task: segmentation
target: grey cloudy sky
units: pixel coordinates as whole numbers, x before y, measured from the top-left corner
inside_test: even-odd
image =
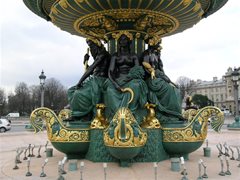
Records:
[[[84,39],[80,37],[71,35],[69,33],[62,31],[51,23],[46,21],[34,14],[23,4],[22,0],[7,0],[1,2],[1,43],[0,76],[0,87],[13,92],[16,84],[20,82],[25,82],[29,85],[36,85],[40,83],[38,77],[43,69],[48,79],[53,77],[59,80],[64,86],[69,87],[76,84],[83,73],[83,67],[82,62],[87,47]],[[214,14],[203,20],[193,27],[183,32],[169,37],[163,38],[163,43],[162,58],[166,74],[174,81],[180,76],[185,76],[195,80],[199,79],[206,80],[211,80],[215,76],[221,78],[229,67],[240,66],[240,60],[239,56],[240,46],[240,23],[239,19],[240,15],[240,0],[230,0],[224,7]]]

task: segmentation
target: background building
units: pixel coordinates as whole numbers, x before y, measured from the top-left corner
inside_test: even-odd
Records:
[[[232,79],[233,68],[228,68],[228,69],[224,76],[220,79],[216,78],[218,77],[213,77],[213,81],[204,81],[200,80],[194,81],[192,83],[191,90],[191,94],[189,95],[193,96],[195,94],[199,94],[207,96],[208,98],[209,99],[213,101],[215,106],[219,107],[221,109],[226,109],[230,111],[230,113],[231,113],[235,114],[236,108],[234,96],[235,91],[234,90],[234,85]],[[238,102],[240,102],[240,88],[238,88],[238,97]],[[240,75],[240,67],[238,67],[237,70]],[[240,78],[238,81],[238,87],[239,87],[240,82]],[[238,109],[240,109],[239,106]]]
[[[232,80],[232,76],[233,70],[232,68],[228,68],[227,72],[225,74],[224,79],[225,77],[226,91],[226,104],[230,111],[235,113],[236,105],[234,97],[234,84]],[[237,87],[238,93],[237,91],[238,97],[237,95],[238,99],[238,105],[239,107],[240,95],[240,90],[239,86],[240,82],[240,78],[237,83],[238,83],[238,89]],[[238,73],[240,73],[240,67],[237,68]],[[238,110],[240,109],[238,106]]]

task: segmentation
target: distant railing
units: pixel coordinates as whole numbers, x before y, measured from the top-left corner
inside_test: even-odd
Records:
[[[30,121],[30,117],[28,116],[12,117],[8,117],[4,116],[6,117],[2,116],[1,118],[7,119],[13,121]]]

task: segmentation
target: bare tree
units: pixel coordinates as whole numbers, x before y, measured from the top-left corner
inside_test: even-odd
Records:
[[[28,87],[26,83],[22,82],[18,84],[17,84],[15,88],[15,94],[11,93],[9,94],[8,99],[8,111],[11,112],[19,112],[21,116],[22,115],[25,115],[30,113],[30,95]]]
[[[15,88],[15,100],[17,104],[18,102],[18,111],[21,115],[25,115],[30,113],[31,110],[30,105],[30,92],[28,87],[26,83],[24,82],[22,82],[18,84],[17,85]]]
[[[67,104],[67,89],[57,80],[53,78],[51,78],[46,80],[45,89],[45,106],[50,108],[56,111],[58,111],[64,108]]]
[[[192,90],[193,82],[190,78],[184,76],[180,76],[177,80],[176,83],[179,87],[181,95],[181,98],[184,99],[185,95],[188,94],[190,95]]]
[[[6,95],[4,89],[0,88],[0,117],[4,114],[6,113],[6,103],[7,105],[6,99]]]
[[[14,112],[19,112],[21,116],[22,115],[26,115],[30,114],[33,110],[39,107],[40,107],[41,96],[40,87],[39,85],[34,85],[30,87],[28,87],[26,83],[22,82],[18,84],[17,84],[15,88],[15,92],[8,95],[8,103],[6,100],[6,96],[4,99],[5,94],[3,90],[1,88],[0,91],[0,115],[2,115],[3,111],[2,109],[4,104],[8,108],[4,111],[5,113]],[[67,89],[57,80],[53,78],[49,79],[47,79],[45,86],[45,95],[44,93],[45,106],[58,112],[60,110],[64,108],[67,104]]]
[[[17,112],[18,107],[16,106],[18,106],[17,103],[15,99],[17,98],[15,96],[12,92],[8,94],[8,98],[7,111],[10,112]]]
[[[31,103],[30,107],[31,105],[31,110],[33,110],[39,107],[40,105],[41,97],[41,93],[40,86],[38,85],[32,85],[34,86],[30,86],[30,95]]]

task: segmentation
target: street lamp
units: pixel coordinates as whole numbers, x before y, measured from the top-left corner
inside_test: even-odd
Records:
[[[238,75],[240,75],[237,69],[235,67],[234,70],[232,73],[232,79],[234,90],[234,95],[235,105],[236,109],[235,107],[236,112],[235,110],[235,115],[237,116],[239,115],[239,111],[238,98],[238,85],[239,87],[238,81],[240,80],[240,76]]]
[[[44,87],[46,76],[45,77],[44,72],[43,69],[39,77],[40,81],[40,85],[41,95],[41,107],[45,106],[44,105]]]

